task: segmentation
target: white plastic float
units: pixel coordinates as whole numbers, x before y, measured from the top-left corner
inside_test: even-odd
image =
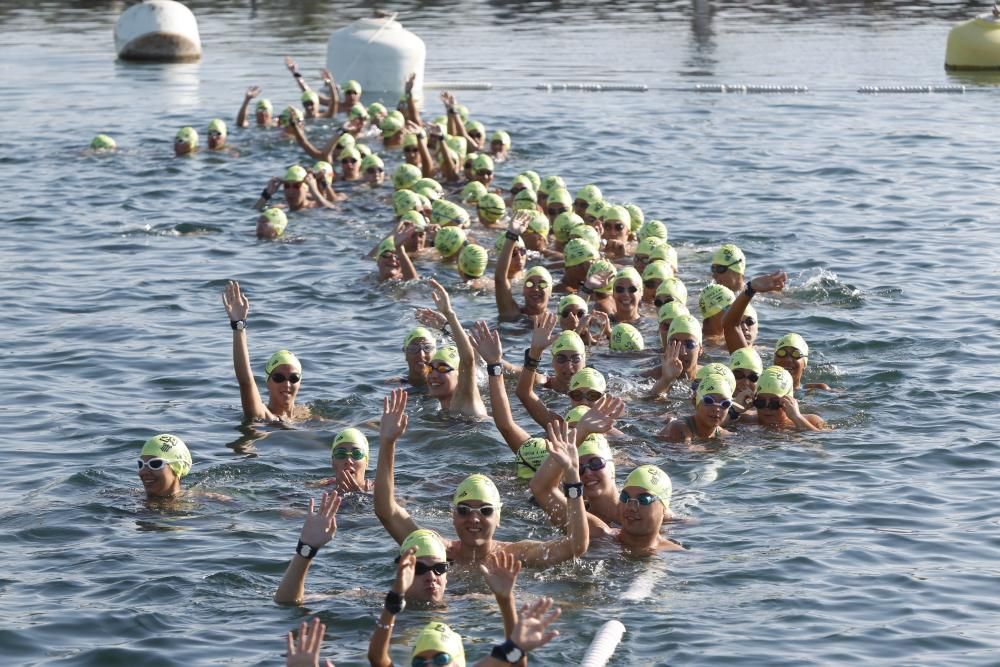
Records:
[[[128,8],[119,16],[114,33],[117,53],[120,59],[160,62],[184,62],[200,60],[201,55],[201,43],[196,17],[186,6],[173,0],[146,0]]]
[[[604,667],[613,655],[626,630],[625,626],[617,620],[609,620],[598,631],[585,653],[580,667]]]
[[[331,34],[327,45],[327,67],[340,84],[353,79],[360,83],[364,92],[385,93],[398,97],[403,94],[405,79],[410,74],[415,72],[414,97],[420,99],[422,95],[426,50],[423,40],[396,21],[392,15],[357,20]]]
[[[992,12],[979,15],[952,28],[947,36],[945,64],[946,70],[1000,70],[1000,9],[995,5]]]

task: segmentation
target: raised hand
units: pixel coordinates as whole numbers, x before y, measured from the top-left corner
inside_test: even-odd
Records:
[[[281,178],[277,177],[273,177],[267,182],[266,189],[269,195],[269,196],[273,196],[282,186],[283,182]]]
[[[501,363],[502,357],[502,346],[498,331],[490,329],[485,321],[481,320],[474,324],[470,333],[470,339],[473,346],[487,364],[496,364]]]
[[[447,317],[452,311],[449,295],[444,287],[434,279],[428,279],[428,283],[432,289],[432,299],[441,314]]]
[[[354,475],[350,474],[346,474],[338,481],[337,492],[342,495],[350,493],[362,493],[366,491],[358,482]]]
[[[303,543],[318,549],[332,540],[336,533],[337,528],[336,521],[336,514],[341,504],[341,498],[337,492],[328,493],[324,492],[321,497],[319,512],[314,513],[314,499],[309,500],[309,510],[300,534],[300,539]]]
[[[588,434],[595,433],[605,433],[613,428],[615,420],[619,418],[624,414],[625,404],[622,399],[605,394],[581,418],[577,424],[577,431]]]
[[[785,395],[780,398],[781,407],[782,407],[788,417],[794,421],[804,418],[801,413],[798,402],[792,395]]]
[[[546,426],[546,430],[549,452],[549,456],[565,470],[577,470],[579,458],[575,442],[576,434],[576,428],[569,428],[566,422],[562,420],[552,420]]]
[[[284,60],[286,66],[291,73],[294,74],[298,72],[298,68],[297,64],[295,60],[289,56],[286,56]]]
[[[324,82],[328,82],[331,85],[336,85],[332,75],[328,69],[324,67],[320,70],[321,76]]]
[[[588,275],[585,281],[585,286],[593,290],[601,289],[606,287],[611,284],[615,276],[615,271],[610,269],[596,271],[593,275]]]
[[[241,291],[238,281],[229,281],[222,295],[222,300],[227,313],[231,321],[237,321],[246,319],[250,309],[249,301]]]
[[[675,340],[671,340],[668,344],[662,356],[661,367],[661,379],[675,379],[681,376],[683,372],[683,363],[680,358],[682,342]]]
[[[535,317],[530,346],[532,351],[536,354],[536,358],[558,338],[559,334],[555,330],[558,323],[558,318],[554,313],[546,311],[546,312]]]
[[[413,89],[416,76],[416,73],[411,73],[406,77],[404,89],[407,96],[411,95]]]
[[[514,555],[500,550],[492,552],[485,562],[479,565],[479,569],[482,574],[487,585],[497,597],[507,599],[512,596],[515,584],[522,565],[520,561]]]
[[[756,292],[765,292],[780,291],[784,289],[787,279],[787,274],[781,270],[753,277],[750,282],[752,289]]]
[[[393,589],[398,594],[403,595],[409,589],[413,582],[415,575],[416,556],[415,558],[416,547],[412,547],[401,555],[397,567],[397,571]]]
[[[602,311],[592,310],[583,319],[576,332],[582,336],[585,331],[590,333],[595,338],[607,334],[610,329],[610,321],[607,313]],[[593,327],[596,327],[596,333]]]
[[[245,99],[251,99],[257,97],[261,92],[261,88],[255,85],[247,88],[245,95]]]
[[[447,324],[447,318],[440,313],[427,308],[417,308],[415,311],[415,317],[420,323],[430,327],[441,329]]]
[[[510,639],[525,652],[529,652],[544,645],[560,634],[557,630],[548,631],[548,627],[560,617],[561,611],[559,607],[547,614],[553,603],[551,598],[543,597],[532,603],[522,606],[518,619],[511,633]]]
[[[320,649],[326,630],[325,624],[321,623],[319,617],[315,617],[311,622],[304,621],[300,624],[298,640],[294,637],[293,632],[289,631],[286,640],[287,644],[286,667],[319,667]],[[326,667],[334,667],[330,660],[326,660]]]
[[[508,231],[518,235],[522,235],[528,227],[532,217],[527,211],[519,211],[508,221]]]
[[[456,102],[454,95],[447,91],[442,91],[440,97],[446,109],[451,109],[455,106]]]
[[[408,393],[402,389],[395,389],[383,400],[383,413],[380,424],[380,440],[384,442],[395,442],[406,430],[408,423],[408,417],[405,412],[408,397]]]

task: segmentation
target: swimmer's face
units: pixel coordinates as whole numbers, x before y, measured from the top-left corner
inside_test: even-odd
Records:
[[[581,217],[587,223],[587,219],[585,213],[589,205],[585,200],[579,199],[575,199],[573,205],[573,209],[574,213]]]
[[[417,338],[410,342],[410,344],[404,347],[404,352],[407,364],[411,374],[416,373],[422,375],[426,375],[429,370],[429,362],[436,349],[434,343],[423,338]]]
[[[734,394],[734,399],[742,405],[747,406],[752,400],[756,393],[758,374],[746,369],[735,369],[733,372],[737,382]]]
[[[255,113],[255,119],[258,126],[269,127],[273,122],[273,116],[271,112],[267,110],[257,110]]]
[[[805,368],[807,358],[800,355],[799,360],[794,357],[795,354],[800,354],[798,350],[791,346],[785,346],[776,351],[774,357],[774,364],[787,370],[792,376],[796,387],[799,384]]]
[[[490,169],[480,169],[475,172],[474,178],[485,186],[489,186],[493,180],[493,171]]]
[[[522,236],[526,249],[534,251],[540,251],[546,249],[548,244],[548,238],[532,231],[526,231]]]
[[[365,451],[352,443],[341,443],[332,453],[332,466],[338,483],[344,477],[352,478],[364,489],[364,477],[368,464],[368,457],[357,458]]]
[[[662,502],[658,500],[647,506],[640,505],[635,499],[641,494],[648,493],[646,489],[636,486],[630,486],[623,489],[633,501],[626,503],[619,502],[619,517],[623,531],[631,535],[642,536],[658,533],[665,517],[665,509]]]
[[[630,230],[630,226],[626,223],[619,220],[606,220],[602,222],[602,229],[597,231],[602,232],[602,237],[607,240],[623,241],[627,241]]]
[[[506,154],[507,149],[502,141],[491,141],[490,146],[490,151],[492,155],[497,156]]]
[[[584,496],[587,500],[608,495],[614,496],[616,489],[612,473],[613,469],[611,462],[606,460],[603,469],[597,470],[592,470],[589,465],[591,461],[603,459],[597,455],[584,455],[579,457],[579,463],[582,471],[580,477],[584,487]]]
[[[370,166],[365,169],[364,176],[366,182],[374,186],[383,184],[385,177],[384,168],[376,166]]]
[[[433,649],[429,649],[414,655],[414,659],[421,658],[425,660],[425,662],[421,664],[436,665],[434,661],[435,657],[438,653],[438,651]],[[447,663],[444,667],[451,667],[456,664],[452,661]]]
[[[586,311],[583,307],[572,305],[567,305],[559,314],[559,320],[562,331],[576,331],[580,324],[582,319],[586,316]]]
[[[404,246],[409,253],[417,252],[425,248],[426,240],[426,231],[422,229],[418,229],[413,232],[413,235],[404,242]],[[414,226],[410,222],[404,223],[404,229],[409,229]]]
[[[557,377],[564,382],[568,382],[575,373],[583,369],[586,365],[586,355],[570,351],[563,351],[552,355],[552,366]]]
[[[212,150],[216,150],[220,149],[225,145],[226,137],[219,132],[212,131],[208,131],[207,135],[208,139],[208,147]]]
[[[453,524],[460,541],[464,544],[470,546],[482,546],[491,540],[499,521],[499,513],[498,508],[478,500],[463,501],[452,509]],[[481,508],[489,506],[494,509],[488,518],[474,509],[463,515],[459,509],[462,505],[472,508]]]
[[[310,100],[303,102],[304,116],[307,118],[317,118],[317,107],[315,103]]]
[[[284,196],[290,208],[295,209],[300,208],[305,204],[307,188],[305,182],[283,181],[283,190]]]
[[[526,306],[530,306],[535,309],[546,308],[551,290],[551,286],[545,278],[540,278],[536,276],[531,276],[525,280],[522,290]]]
[[[569,396],[572,408],[583,405],[591,407],[604,396],[604,393],[592,388],[580,387],[569,392]]]
[[[704,422],[712,424],[714,426],[720,426],[726,415],[727,409],[720,404],[727,399],[723,396],[716,394],[709,394],[705,397],[710,397],[711,403],[703,399],[698,401],[695,409],[697,414]]]
[[[361,177],[360,166],[360,162],[358,158],[353,156],[348,156],[341,159],[342,176],[347,180],[356,180]]]
[[[588,260],[578,265],[570,267],[566,267],[564,271],[564,277],[563,282],[567,285],[575,286],[585,280],[590,266],[592,264],[592,260]]]
[[[518,273],[524,269],[527,250],[526,247],[515,246],[513,252],[509,272]]]
[[[412,165],[420,166],[421,160],[419,150],[417,146],[408,146],[403,148],[405,162]]]
[[[613,297],[618,311],[630,311],[638,307],[638,305],[642,288],[641,285],[635,285],[631,279],[625,278],[614,281]]]
[[[681,344],[679,357],[685,370],[689,372],[693,370],[697,363],[702,348],[694,335],[686,333],[675,333],[670,339],[670,341],[679,341]]]
[[[283,364],[274,368],[267,378],[267,386],[271,402],[279,403],[294,402],[300,386],[301,370],[289,364]]]
[[[138,476],[142,483],[145,491],[148,497],[168,497],[174,495],[179,484],[179,480],[169,465],[163,465],[160,469],[154,470],[146,466],[139,470]],[[140,457],[144,462],[157,457],[148,455],[144,455]]]
[[[755,317],[744,315],[740,323],[740,327],[747,344],[747,346],[753,346],[754,342],[757,338],[758,332],[758,324]]]
[[[378,258],[377,263],[380,280],[395,279],[401,277],[402,273],[400,262],[396,253],[390,250],[386,250]]]
[[[786,419],[783,408],[780,404],[780,398],[773,394],[757,394],[754,403],[757,408],[758,421],[761,425],[768,426],[774,426],[782,424]]]
[[[744,282],[742,273],[738,273],[738,266],[735,272],[733,268],[728,268],[724,273],[717,273],[713,271],[712,275],[715,282],[728,288],[733,291],[738,293],[742,288]],[[712,265],[714,270],[716,265]]]
[[[274,240],[280,236],[267,218],[263,216],[260,216],[257,221],[256,228],[256,235],[258,239]]]
[[[353,107],[359,100],[359,96],[357,91],[353,90],[345,91],[344,95],[346,108],[349,109]]]
[[[407,599],[412,601],[439,604],[443,602],[448,579],[447,572],[438,575],[432,568],[436,566],[440,569],[440,563],[446,563],[434,557],[429,556],[417,558],[417,562],[429,569],[423,574],[415,575],[412,583],[405,593]]]
[[[194,146],[190,143],[183,140],[175,139],[173,146],[174,148],[175,156],[179,156],[187,154],[194,152]]]
[[[451,397],[457,388],[458,380],[458,372],[443,362],[433,362],[427,375],[428,392],[430,396],[440,399]]]

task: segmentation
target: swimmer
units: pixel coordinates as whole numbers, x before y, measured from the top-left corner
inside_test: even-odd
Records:
[[[634,252],[635,246],[628,241],[631,233],[631,217],[627,209],[622,206],[610,206],[603,210],[601,237],[605,240],[604,251],[605,256],[611,259],[619,259],[629,256]]]
[[[117,144],[113,138],[105,134],[97,134],[92,140],[89,146],[90,150],[98,153],[105,152],[111,152],[117,150]]]
[[[384,148],[389,149],[399,148],[402,144],[404,136],[402,132],[406,122],[404,117],[399,111],[392,111],[385,116],[379,126],[381,133]]]
[[[695,398],[696,405],[693,415],[683,418],[673,418],[656,436],[669,442],[680,443],[689,443],[693,440],[718,439],[732,434],[721,427],[726,420],[732,403],[732,386],[729,379],[721,375],[709,374],[699,382]]]
[[[680,314],[672,319],[666,336],[667,340],[662,357],[659,378],[650,391],[650,396],[657,397],[668,390],[678,378],[694,379],[699,367],[698,361],[703,349],[700,323],[691,314]]]
[[[417,327],[409,331],[403,342],[403,349],[407,366],[407,375],[403,377],[402,381],[416,387],[423,387],[427,385],[427,376],[430,370],[430,361],[436,350],[436,339],[429,329],[422,327]]]
[[[763,363],[759,354],[751,346],[735,350],[730,357],[729,366],[736,382],[736,388],[733,396],[735,404],[745,407],[742,411],[738,408],[730,411],[730,421],[737,421],[742,419],[742,413],[752,405],[757,392],[757,384],[763,371]]]
[[[486,289],[492,287],[494,281],[484,276],[488,262],[488,255],[486,249],[479,245],[472,243],[468,243],[460,251],[457,262],[457,270],[462,281],[469,287],[473,289]]]
[[[524,298],[524,306],[519,306],[512,295],[511,282],[508,274],[516,246],[532,218],[530,213],[518,213],[509,221],[505,242],[498,257],[495,276],[496,301],[499,315],[502,321],[513,321],[524,315],[531,317],[547,312],[548,303],[551,295],[553,282],[548,270],[541,266],[534,266],[526,272],[522,294]]]
[[[331,201],[320,192],[315,177],[304,168],[299,165],[293,165],[287,169],[283,178],[273,177],[267,184],[254,206],[257,210],[262,210],[276,193],[278,189],[282,188],[284,197],[289,209],[293,211],[315,208],[336,208],[333,201],[342,201],[348,198],[344,194],[335,192],[332,187],[327,188],[328,194],[334,199]]]
[[[337,157],[346,149],[355,147],[355,141],[353,133],[358,127],[357,121],[348,121],[332,135],[324,147],[320,148],[311,143],[301,122],[292,123],[288,124],[288,130],[297,143],[308,155],[314,159],[331,163],[335,162]]]
[[[356,428],[348,428],[338,432],[331,445],[331,463],[335,476],[330,482],[335,483],[340,494],[345,494],[354,492],[369,493],[373,490],[373,481],[364,478],[369,464],[369,446],[368,441],[364,434]]]
[[[504,161],[508,158],[511,147],[511,136],[505,131],[501,130],[497,130],[492,133],[490,140],[490,146],[489,153],[496,162]]]
[[[361,179],[361,173],[360,164],[362,159],[359,151],[355,147],[345,148],[339,155],[339,160],[341,167],[341,177],[347,181],[355,181]]]
[[[646,267],[642,273],[643,289],[642,301],[645,303],[654,303],[656,292],[663,283],[663,281],[671,279],[675,277],[673,269],[666,261],[660,260],[656,260],[647,263]]]
[[[467,142],[468,148],[468,153],[481,151],[486,140],[481,130],[478,136],[472,136],[469,132],[466,126],[467,113],[459,113],[462,109],[453,94],[447,91],[443,91],[440,96],[446,110],[448,126],[447,130],[450,135],[463,138]]]
[[[802,431],[815,431],[828,430],[826,423],[819,415],[801,413],[798,403],[793,394],[793,379],[788,370],[779,366],[771,366],[763,371],[757,383],[757,392],[752,405],[756,408],[756,414],[749,413],[742,416],[740,422],[757,423],[763,426],[778,429],[790,429]]]
[[[418,279],[418,275],[406,249],[407,240],[415,234],[413,227],[408,229],[401,229],[392,236],[385,239],[380,243],[376,251],[376,259],[378,272],[377,277],[379,283],[391,280],[399,280],[406,281]]]
[[[274,240],[282,237],[287,226],[287,217],[283,210],[276,208],[265,208],[260,214],[257,220],[255,233],[257,238],[263,240]]]
[[[587,551],[589,534],[581,497],[570,501],[568,511],[569,521],[566,535],[550,541],[523,540],[516,542],[499,542],[492,537],[499,524],[502,505],[499,492],[493,482],[485,475],[475,474],[467,477],[458,486],[452,499],[452,521],[458,539],[445,540],[449,559],[461,563],[481,562],[494,552],[509,554],[526,566],[551,565],[578,557]],[[395,390],[385,399],[380,432],[380,452],[376,474],[375,503],[376,514],[390,535],[400,544],[411,533],[419,528],[409,514],[395,499],[394,470],[395,448],[400,436],[405,432],[408,421],[405,411],[407,396],[404,390]],[[579,471],[574,461],[563,473],[567,484],[579,485]]]
[[[138,474],[148,498],[173,498],[181,493],[181,479],[188,474],[192,465],[192,457],[185,443],[178,437],[168,434],[159,434],[148,439],[142,447],[138,461]]]
[[[247,422],[254,421],[283,422],[307,418],[311,412],[308,407],[295,405],[302,375],[302,366],[296,356],[287,350],[280,350],[274,353],[265,364],[266,382],[269,398],[266,406],[261,399],[251,367],[246,336],[247,318],[250,308],[249,300],[241,291],[237,281],[229,281],[222,297],[233,331],[233,363],[239,385],[244,418]]]
[[[408,121],[403,130],[403,139],[402,143],[405,162],[419,168],[423,177],[428,178],[433,177],[437,171],[436,166],[427,145],[427,136],[422,127]]]
[[[255,106],[255,122],[258,127],[273,127],[275,124],[275,119],[273,115],[273,108],[271,102],[266,99],[260,99]],[[248,107],[251,100],[259,96],[261,89],[259,86],[251,86],[246,90],[243,102],[238,112],[235,123],[237,127],[244,128],[249,127],[249,122],[247,116]]]
[[[377,187],[383,185],[385,181],[385,173],[384,164],[380,157],[374,154],[372,154],[362,159],[361,167],[364,174],[365,183],[372,187]]]
[[[723,319],[727,310],[735,299],[735,294],[728,288],[720,284],[713,283],[706,286],[699,297],[699,308],[702,315],[702,334],[704,339],[717,339],[723,335]]]
[[[191,154],[197,151],[199,140],[197,132],[191,126],[187,126],[180,129],[175,136],[174,144],[173,144],[175,156],[181,156]]]
[[[329,95],[325,95],[317,94],[317,100],[328,107],[327,111],[322,114],[323,117],[332,117],[338,113],[339,109],[339,97],[335,83],[328,69],[322,68],[320,71],[324,83],[327,87]],[[299,70],[296,61],[287,55],[285,58],[285,64],[292,76],[303,93],[312,92],[310,87]],[[357,102],[356,98],[354,102],[345,105],[345,109],[350,109],[351,105]]]
[[[574,331],[580,336],[586,346],[594,345],[600,341],[609,339],[611,332],[610,320],[606,313],[595,310],[588,313],[589,303],[577,295],[571,294],[561,298],[558,304],[557,314],[559,319],[559,326],[562,331]]]
[[[641,321],[641,316],[639,312],[639,306],[643,284],[641,276],[633,267],[624,267],[618,271],[613,282],[613,297],[615,305],[615,311],[611,318],[614,323],[635,323]]]
[[[287,604],[302,605],[305,596],[304,586],[308,572],[318,551],[333,539],[337,530],[336,514],[340,507],[343,498],[336,491],[329,493],[324,492],[321,496],[319,508],[316,512],[313,498],[309,500],[308,511],[300,533],[294,555],[289,562],[282,579],[273,596],[274,601],[279,604]]]
[[[651,259],[651,253],[656,246],[664,243],[663,240],[657,237],[649,237],[641,242],[637,245],[632,258],[633,262],[633,266],[640,274],[644,273]]]
[[[711,270],[714,282],[725,287],[734,292],[741,290],[743,286],[746,263],[746,257],[739,247],[733,244],[724,244],[712,255]]]
[[[213,119],[209,124],[207,128],[208,146],[209,150],[220,150],[226,147],[227,129],[225,122],[220,119]]]
[[[591,264],[600,258],[598,250],[588,242],[580,238],[573,238],[568,241],[564,248],[564,269],[562,281],[554,287],[557,291],[568,292],[574,292],[581,289],[581,285],[588,279],[588,274]]]

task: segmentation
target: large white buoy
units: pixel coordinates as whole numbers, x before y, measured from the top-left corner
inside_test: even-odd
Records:
[[[423,40],[390,17],[358,19],[345,27],[335,31],[330,36],[327,49],[327,66],[337,81],[342,84],[348,80],[358,80],[364,92],[378,92],[398,96],[402,94],[406,77],[412,73],[416,74],[413,95],[419,99],[422,95],[426,49]]]
[[[162,62],[182,62],[199,60],[201,56],[201,43],[196,17],[186,6],[173,0],[147,0],[128,8],[120,15],[115,28],[115,44],[119,57],[123,59]]]
[[[946,46],[945,68],[952,71],[959,70],[1000,70],[1000,10],[995,6],[993,12],[983,14],[962,23],[952,28],[948,35]]]

